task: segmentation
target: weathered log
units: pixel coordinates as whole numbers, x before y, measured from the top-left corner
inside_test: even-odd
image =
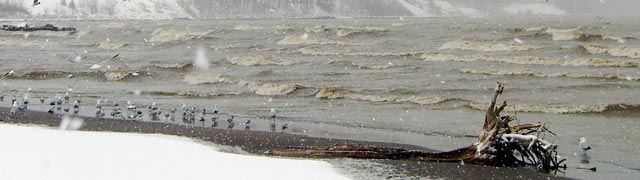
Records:
[[[557,154],[557,145],[548,142],[543,139],[544,133],[548,132],[543,123],[508,125],[517,118],[510,116],[501,116],[500,114],[507,105],[506,101],[497,107],[497,100],[504,90],[504,87],[498,83],[484,119],[483,130],[477,141],[470,146],[450,151],[436,153],[402,149],[403,148],[363,146],[356,145],[325,147],[288,147],[285,149],[273,150],[268,153],[280,156],[323,158],[348,158],[371,159],[395,159],[425,161],[456,162],[463,161],[468,163],[497,166],[510,166],[514,167],[523,166],[535,166],[541,171],[546,172],[557,171],[565,160],[559,160]]]

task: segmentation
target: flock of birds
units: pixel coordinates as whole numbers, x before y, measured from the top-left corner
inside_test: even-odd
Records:
[[[94,113],[96,118],[109,118],[127,120],[136,120],[140,121],[144,120],[145,114],[144,110],[146,110],[149,120],[154,121],[176,122],[176,118],[177,108],[172,108],[168,110],[162,111],[155,102],[143,108],[138,108],[132,101],[127,101],[125,106],[122,108],[118,100],[114,101],[113,107],[107,117],[107,110],[103,108],[103,100],[97,100]],[[205,107],[199,110],[195,107],[189,107],[184,103],[180,109],[182,113],[181,118],[182,123],[195,125],[197,120],[204,126],[208,118],[211,122],[211,127],[219,127],[219,123],[221,114],[214,105],[213,111],[208,111]],[[48,113],[53,114],[60,113],[70,115],[78,116],[81,109],[81,99],[76,99],[71,103],[71,97],[68,91],[64,96],[57,96],[53,98],[40,97],[40,102],[44,105],[49,105]],[[19,112],[23,112],[29,109],[30,102],[27,96],[23,97],[20,101],[14,96],[11,100],[10,114],[14,114]],[[270,119],[270,131],[276,131],[277,127],[276,121],[277,117],[277,111],[271,107],[268,119]],[[227,129],[233,129],[235,126],[235,116],[231,115],[226,119],[227,125]],[[251,119],[247,119],[243,124],[245,130],[251,130]],[[288,123],[283,123],[280,128],[281,132],[285,132],[288,128]],[[0,101],[5,101],[6,95],[0,95]]]

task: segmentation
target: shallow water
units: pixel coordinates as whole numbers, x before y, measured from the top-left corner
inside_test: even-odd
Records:
[[[484,110],[496,81],[507,87],[503,99],[515,106],[506,108],[523,121],[544,121],[559,137],[546,137],[560,145],[561,156],[568,158],[568,166],[598,167],[598,172],[594,173],[573,169],[568,170],[566,176],[591,179],[636,177],[640,172],[640,160],[637,152],[640,127],[640,57],[640,22],[633,19],[611,19],[607,21],[584,19],[513,19],[432,18],[428,19],[338,19],[316,20],[207,20],[117,21],[28,21],[34,25],[50,23],[78,28],[79,32],[14,32],[0,31],[0,73],[15,71],[15,75],[4,76],[0,88],[7,97],[2,105],[8,107],[10,97],[30,96],[32,108],[45,110],[49,107],[38,102],[39,97],[54,98],[71,89],[71,97],[82,99],[83,115],[93,115],[93,105],[97,99],[109,99],[104,106],[111,110],[114,100],[134,102],[142,107],[156,101],[163,110],[180,107],[183,103],[200,108],[216,108],[222,112],[221,121],[232,115],[237,116],[235,128],[240,128],[245,120],[252,119],[252,130],[269,130],[267,117],[271,108],[278,109],[278,125],[289,123],[289,132],[325,137],[405,143],[441,150],[449,150],[471,144],[480,132]],[[592,147],[590,164],[581,165],[575,154],[579,137],[587,137]],[[210,67],[205,71],[195,71],[190,64],[195,60],[198,48],[204,48]],[[91,66],[117,55],[116,59],[104,62],[99,70],[90,70]],[[80,63],[70,63],[76,52],[83,57]],[[5,21],[0,24],[26,23]],[[204,125],[211,126],[208,118]]]

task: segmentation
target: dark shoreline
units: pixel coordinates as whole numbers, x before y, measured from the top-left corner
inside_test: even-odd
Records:
[[[179,124],[156,122],[124,120],[84,117],[85,122],[81,130],[88,131],[131,132],[147,134],[163,134],[194,138],[222,145],[238,147],[247,152],[258,155],[268,155],[263,152],[276,149],[284,149],[289,146],[327,146],[356,144],[365,146],[398,147],[407,149],[433,152],[433,150],[417,146],[401,144],[350,140],[315,137],[293,134],[276,132],[250,131],[237,129],[233,130],[220,129],[216,128],[197,127]],[[568,179],[565,178],[537,172],[533,170],[522,168],[493,167],[456,163],[426,162],[391,160],[372,160],[379,163],[391,165],[398,171],[412,176],[453,179]],[[45,125],[57,128],[61,120],[61,115],[52,115],[45,112],[33,111],[22,112],[15,114],[10,114],[8,108],[0,107],[0,122],[4,123]]]

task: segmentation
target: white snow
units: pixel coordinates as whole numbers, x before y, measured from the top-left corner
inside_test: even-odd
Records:
[[[219,152],[216,148],[195,142],[191,139],[164,135],[148,135],[128,133],[117,133],[69,131],[4,124],[0,124],[0,179],[23,180],[38,180],[42,179],[55,180],[83,180],[90,179],[94,180],[131,179],[141,180],[186,179],[192,180],[201,179],[349,179],[339,173],[329,164],[323,161],[283,159],[235,154]]]

